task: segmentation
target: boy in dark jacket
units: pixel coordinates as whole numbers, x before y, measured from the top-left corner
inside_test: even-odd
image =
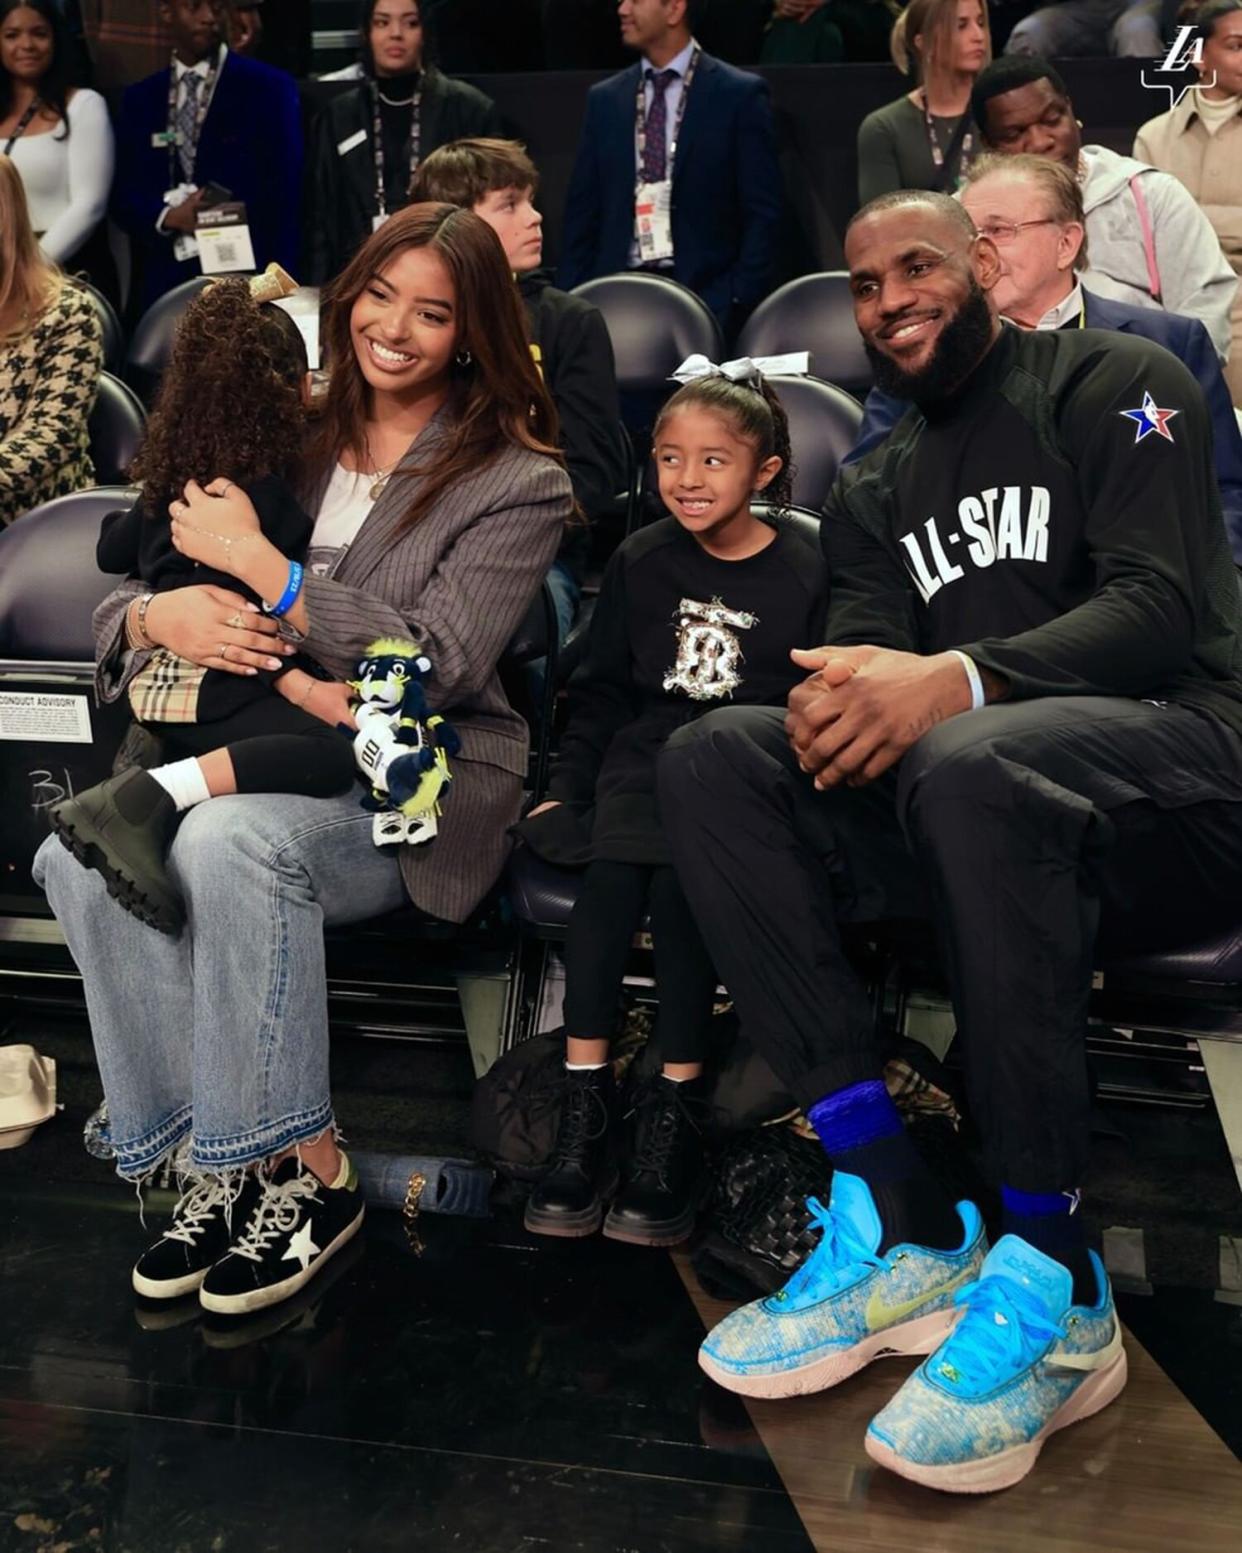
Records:
[[[588,519],[605,512],[626,481],[626,464],[612,346],[603,317],[595,305],[552,286],[542,264],[542,217],[534,205],[539,174],[519,142],[490,138],[462,139],[435,150],[421,165],[411,190],[412,200],[448,203],[471,209],[496,230],[513,270],[527,314],[532,350],[558,411],[562,445],[577,502]],[[586,528],[569,529],[549,578],[556,600],[562,639],[571,625],[580,593],[587,538]]]

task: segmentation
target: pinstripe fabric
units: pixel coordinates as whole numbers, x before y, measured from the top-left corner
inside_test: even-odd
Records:
[[[507,827],[518,818],[528,747],[527,726],[506,700],[496,668],[554,557],[573,501],[568,476],[551,460],[512,447],[458,484],[410,531],[399,533],[400,522],[418,485],[418,476],[401,477],[401,468],[428,460],[446,435],[439,416],[418,437],[330,578],[308,578],[304,588],[310,628],[300,647],[339,680],[352,674],[368,643],[383,635],[411,635],[423,645],[434,666],[426,687],[432,707],[449,715],[462,738],[463,754],[454,760],[455,781],[434,843],[425,848],[402,848],[402,873],[412,899],[422,910],[455,922],[467,916],[498,875],[508,851]],[[128,580],[103,602],[95,614],[98,695],[105,701],[116,699],[149,655],[123,652],[124,612],[142,585]]]

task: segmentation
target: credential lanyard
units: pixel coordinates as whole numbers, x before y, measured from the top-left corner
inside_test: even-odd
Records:
[[[17,140],[22,137],[41,105],[41,100],[37,95],[26,109],[4,147],[3,154],[8,156]]]
[[[373,130],[372,135],[376,184],[376,208],[378,216],[383,217],[387,215],[382,117],[380,107],[380,95],[378,83],[373,81],[371,85],[373,113]],[[421,83],[413,95],[409,145],[409,175],[407,185],[407,196],[413,183],[421,157],[421,106],[422,88]]]
[[[939,171],[946,168],[946,161],[958,154],[958,171],[969,163],[973,149],[973,135],[969,105],[960,118],[948,145],[947,152],[941,148],[930,109],[926,89],[921,95],[928,145],[934,167]],[[940,187],[945,192],[949,192],[944,188],[953,172],[950,167],[940,181]]]
[[[689,95],[702,51],[696,46],[691,56],[683,82],[666,163],[666,178],[672,178],[677,149]],[[640,70],[636,104],[637,154],[637,169],[638,181],[642,182],[642,169],[644,165],[647,135],[647,119],[645,97],[646,71]]]
[[[169,150],[169,187],[174,188],[183,181],[178,161],[180,143],[177,127],[177,102],[179,82],[174,54],[170,69],[167,128],[167,142]],[[192,166],[214,90],[216,79],[220,69],[220,50],[201,82],[189,157]]]

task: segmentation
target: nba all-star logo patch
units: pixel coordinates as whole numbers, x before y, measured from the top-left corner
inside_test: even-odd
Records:
[[[1135,437],[1135,444],[1141,443],[1149,434],[1154,433],[1173,443],[1174,439],[1167,422],[1179,414],[1180,410],[1158,408],[1149,391],[1144,390],[1142,407],[1117,412],[1122,416],[1135,422],[1138,428]]]

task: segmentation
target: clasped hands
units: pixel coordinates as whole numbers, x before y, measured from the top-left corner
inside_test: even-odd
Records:
[[[962,662],[950,653],[927,656],[870,646],[826,647],[792,652],[793,661],[812,675],[790,693],[785,728],[802,770],[814,776],[816,788],[824,790],[840,785],[863,786],[893,766],[920,737],[938,723],[972,706],[970,687]]]

